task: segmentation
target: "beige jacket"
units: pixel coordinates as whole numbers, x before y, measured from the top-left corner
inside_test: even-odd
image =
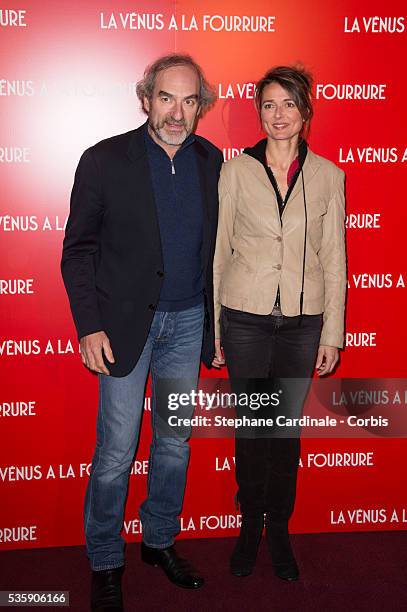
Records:
[[[281,309],[285,316],[299,316],[304,243],[305,216],[301,174],[298,178],[280,219],[277,201],[273,187],[262,164],[254,158],[245,153],[223,164],[219,185],[220,208],[214,267],[215,337],[220,338],[220,305],[257,314],[271,314],[279,285]],[[320,344],[342,348],[344,340],[344,314],[346,283],[344,172],[327,160],[309,150],[303,168],[307,213],[307,229],[303,308],[303,314],[324,313]]]

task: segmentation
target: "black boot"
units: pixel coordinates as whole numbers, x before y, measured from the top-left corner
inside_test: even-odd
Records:
[[[141,557],[144,562],[154,566],[158,566],[162,568],[171,582],[183,588],[196,589],[201,587],[204,583],[204,579],[198,576],[186,560],[178,556],[173,545],[163,549],[160,549],[147,546],[143,541],[141,544]]]
[[[299,576],[299,570],[290,543],[288,529],[288,521],[280,522],[272,521],[269,513],[267,513],[265,522],[266,530],[266,538],[272,559],[272,563],[275,575],[282,579],[290,581],[298,580]]]
[[[123,603],[121,585],[121,580],[124,569],[124,566],[117,568],[92,572],[91,601],[91,608],[92,612],[115,612],[123,611]]]
[[[252,572],[256,561],[257,553],[264,525],[264,513],[259,511],[255,512],[242,512],[242,523],[240,533],[230,560],[230,569],[232,574],[236,576],[242,577],[250,575]]]

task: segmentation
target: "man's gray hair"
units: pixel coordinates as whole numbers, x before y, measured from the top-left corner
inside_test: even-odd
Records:
[[[198,102],[201,108],[201,116],[213,105],[217,98],[214,88],[206,80],[203,72],[200,66],[193,60],[191,56],[184,54],[169,54],[159,58],[145,69],[143,77],[137,84],[136,90],[138,98],[140,99],[143,111],[146,112],[144,105],[144,97],[151,101],[157,76],[160,71],[177,66],[188,66],[195,70],[198,76],[200,84],[199,93],[199,98]]]

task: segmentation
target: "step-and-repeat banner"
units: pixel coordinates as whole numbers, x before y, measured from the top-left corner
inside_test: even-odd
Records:
[[[136,96],[136,85],[146,66],[162,53],[189,52],[202,66],[218,94],[218,102],[197,127],[199,133],[216,143],[227,160],[261,138],[253,101],[255,81],[273,65],[301,63],[314,74],[315,114],[309,140],[311,149],[333,161],[346,172],[348,279],[346,347],[328,393],[313,388],[307,404],[325,399],[337,416],[355,412],[361,427],[351,435],[303,438],[296,509],[290,525],[293,532],[406,529],[407,519],[405,458],[407,446],[401,428],[382,425],[388,411],[402,419],[406,409],[405,370],[405,322],[407,272],[405,264],[406,200],[404,192],[407,151],[406,106],[407,88],[402,59],[406,48],[407,18],[405,2],[294,0],[204,1],[59,0],[0,2],[0,297],[1,313],[0,350],[1,385],[0,390],[0,549],[83,544],[82,507],[94,445],[98,379],[82,366],[79,347],[59,269],[62,243],[75,167],[83,150],[102,139],[138,127],[145,119]],[[183,512],[181,538],[235,535],[240,518],[234,505],[234,450],[233,437],[194,437]],[[131,542],[142,538],[138,507],[146,494],[150,435],[150,402],[147,396],[140,444],[131,473],[123,535]],[[204,381],[220,373],[202,370]]]

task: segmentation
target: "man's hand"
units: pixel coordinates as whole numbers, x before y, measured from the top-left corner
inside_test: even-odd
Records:
[[[218,369],[220,369],[224,364],[225,366],[225,361],[222,350],[221,346],[221,342],[220,339],[215,339],[215,356],[212,362],[212,366]]]
[[[82,360],[85,366],[94,372],[98,372],[108,375],[110,374],[103,361],[102,350],[110,364],[115,362],[108,337],[103,331],[94,333],[84,336],[80,340],[80,351]]]
[[[339,360],[339,351],[337,347],[335,347],[324,345],[320,345],[319,348],[316,362],[316,366],[317,372],[319,376],[323,376],[332,372],[335,366]]]

